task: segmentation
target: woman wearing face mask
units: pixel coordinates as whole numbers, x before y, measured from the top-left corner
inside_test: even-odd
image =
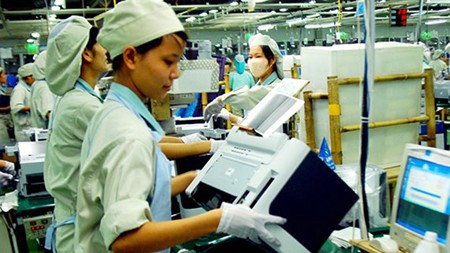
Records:
[[[248,61],[248,65],[251,73],[257,80],[256,85],[251,88],[246,87],[220,96],[215,99],[207,105],[204,111],[204,119],[208,121],[214,116],[229,120],[234,123],[242,121],[242,118],[232,114],[222,107],[226,104],[243,109],[246,111],[250,110],[264,98],[273,87],[274,87],[284,78],[282,65],[283,63],[283,58],[276,42],[267,35],[258,34],[253,36],[249,40],[249,44],[250,48]]]

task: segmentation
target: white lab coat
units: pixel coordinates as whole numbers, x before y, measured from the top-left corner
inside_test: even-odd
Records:
[[[434,79],[437,80],[439,80],[443,78],[442,74],[444,73],[444,75],[448,75],[447,70],[447,66],[445,62],[440,59],[438,59],[430,61],[429,65],[433,70]]]
[[[230,104],[232,106],[246,110],[250,110],[264,98],[269,92],[271,90],[281,81],[277,76],[276,72],[273,72],[262,85],[258,80],[255,86],[249,89],[245,87],[235,91],[230,92],[226,94],[222,95],[222,99],[226,104]]]
[[[156,155],[156,143],[151,134],[147,125],[121,104],[115,101],[106,100],[101,108],[92,119],[87,131],[82,147],[80,181],[78,192],[76,231],[76,252],[83,253],[98,253],[107,252],[112,243],[120,234],[139,227],[152,219],[151,213],[147,199],[154,188],[154,183]]]
[[[88,124],[95,113],[102,104],[98,98],[91,95],[78,89],[73,89],[69,91],[60,99],[53,116],[53,125],[47,141],[45,162],[44,169],[44,178],[46,189],[55,199],[55,208],[54,212],[56,225],[60,223],[76,213],[76,203],[80,164],[81,147]],[[74,245],[75,229],[73,223],[57,228],[56,233],[56,248],[57,252],[74,252]]]
[[[31,94],[30,90],[31,88],[21,80],[14,88],[11,94],[10,104],[11,110],[11,114],[14,125],[15,137],[16,141],[30,141],[29,136],[22,130],[28,130],[31,126],[31,118],[30,111],[20,111],[26,106],[30,106],[30,98]]]
[[[48,122],[46,117],[47,113],[53,109],[54,103],[54,96],[49,89],[46,80],[38,80],[32,85],[31,94],[31,114],[32,126],[36,128],[40,128],[47,129]]]

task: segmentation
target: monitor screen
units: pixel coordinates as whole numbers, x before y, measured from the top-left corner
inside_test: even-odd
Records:
[[[426,231],[432,231],[438,233],[438,242],[446,245],[447,235],[447,228],[449,223],[450,207],[449,195],[450,189],[450,165],[436,163],[408,155],[407,159],[402,183],[396,187],[401,187],[397,211],[396,223],[411,231],[423,236]]]

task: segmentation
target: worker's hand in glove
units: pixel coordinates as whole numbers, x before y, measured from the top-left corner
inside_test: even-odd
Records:
[[[16,174],[15,168],[15,164],[11,162],[7,161],[5,161],[5,169],[4,167],[3,172],[5,172],[13,176],[17,175]]]
[[[215,153],[225,141],[223,140],[218,140],[210,139],[211,144],[210,149],[210,153]]]
[[[229,120],[230,118],[230,114],[231,114],[227,109],[223,108],[222,108],[220,112],[217,116],[218,117],[219,117],[225,120]]]
[[[220,96],[216,98],[207,105],[204,110],[204,119],[207,123],[214,115],[219,115],[219,112],[220,114],[222,108],[224,107],[225,103],[221,100]]]
[[[265,223],[273,223],[283,225],[287,219],[277,216],[262,214],[255,212],[248,207],[243,205],[235,205],[223,202],[221,207],[222,209],[222,214],[219,225],[216,232],[221,232],[236,236],[240,238],[247,238],[257,243],[261,243],[260,238],[272,245],[277,246],[281,245],[280,241],[265,228]]]
[[[0,173],[0,184],[4,186],[6,186],[7,185],[9,181],[13,179],[13,175],[7,173],[1,172]]]
[[[184,143],[191,143],[196,142],[209,140],[206,137],[198,133],[194,133],[194,134],[187,135],[182,137],[181,138]]]

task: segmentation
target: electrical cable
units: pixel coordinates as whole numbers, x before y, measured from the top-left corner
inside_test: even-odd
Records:
[[[361,127],[360,143],[359,178],[358,191],[360,198],[360,219],[361,239],[368,240],[369,219],[368,210],[367,199],[365,191],[365,179],[368,153],[369,131],[368,127],[370,111],[370,93],[373,89],[374,80],[375,54],[375,8],[373,0],[364,0],[364,39],[365,43],[364,79],[362,87]]]

